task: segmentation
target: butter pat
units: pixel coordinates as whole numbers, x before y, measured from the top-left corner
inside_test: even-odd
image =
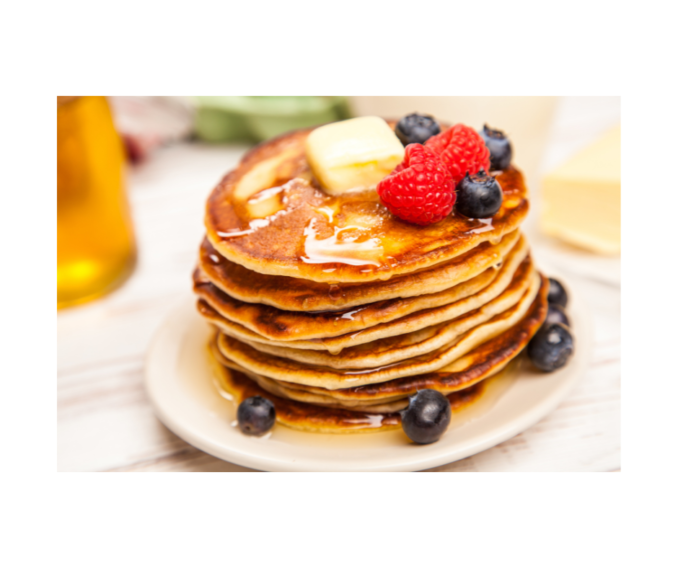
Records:
[[[336,195],[352,190],[373,187],[394,169],[404,158],[404,148],[394,133],[383,119],[376,117],[360,117],[330,124],[317,128],[306,139],[306,156],[316,177],[328,193]]]
[[[608,133],[597,142],[545,177],[543,181],[542,194],[543,201],[541,219],[541,227],[545,233],[598,253],[607,254],[619,254],[621,250],[621,126]]]

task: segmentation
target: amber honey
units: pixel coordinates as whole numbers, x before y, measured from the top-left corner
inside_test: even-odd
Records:
[[[123,282],[132,271],[136,255],[133,231],[124,186],[124,155],[121,140],[115,129],[108,103],[104,97],[59,97],[57,108],[57,309],[84,302],[104,294]]]

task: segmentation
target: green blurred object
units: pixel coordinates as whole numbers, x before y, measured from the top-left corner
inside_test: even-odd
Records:
[[[351,114],[346,97],[279,97],[257,96],[245,97],[224,96],[220,97],[193,97],[196,105],[195,132],[200,139],[210,142],[220,142],[243,140],[258,142],[291,130],[349,118]]]

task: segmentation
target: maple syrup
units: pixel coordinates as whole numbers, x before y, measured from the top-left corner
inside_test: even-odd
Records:
[[[133,269],[136,255],[134,236],[123,184],[124,155],[121,141],[114,127],[110,110],[105,97],[64,97],[65,102],[58,102],[57,109],[57,309],[93,299],[108,292],[124,281]]]

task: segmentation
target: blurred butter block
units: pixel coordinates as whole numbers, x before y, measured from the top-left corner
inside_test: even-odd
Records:
[[[291,130],[349,118],[350,111],[345,97],[313,96],[201,96],[192,98],[196,108],[195,131],[198,138],[208,142],[225,142],[237,140],[259,141],[268,139]]]
[[[543,181],[541,227],[545,233],[581,247],[603,254],[619,254],[621,249],[621,125],[610,131],[595,143],[546,176]]]

